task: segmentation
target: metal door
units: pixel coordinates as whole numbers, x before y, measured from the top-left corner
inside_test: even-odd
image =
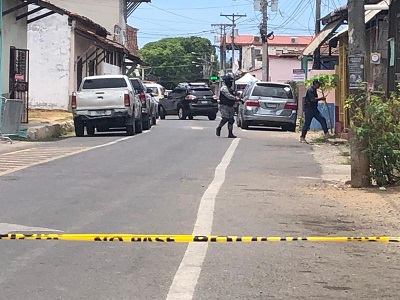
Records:
[[[29,50],[25,49],[18,49],[14,47],[10,47],[10,70],[9,75],[10,81],[10,99],[19,99],[23,101],[23,108],[21,116],[21,123],[28,123],[28,110],[29,88]]]

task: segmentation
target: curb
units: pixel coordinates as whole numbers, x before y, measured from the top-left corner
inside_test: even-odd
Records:
[[[42,140],[46,140],[54,138],[58,138],[65,134],[74,130],[74,127],[72,119],[71,121],[67,121],[60,123],[50,124],[46,124],[29,127],[27,128],[26,133],[26,138],[29,140],[39,141]]]

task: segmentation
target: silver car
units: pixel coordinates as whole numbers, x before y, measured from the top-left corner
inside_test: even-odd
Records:
[[[244,90],[240,101],[237,119],[237,125],[245,130],[250,126],[257,126],[280,127],[284,130],[295,132],[296,128],[297,115],[298,105],[294,94],[290,85],[286,84],[269,82],[251,82]]]

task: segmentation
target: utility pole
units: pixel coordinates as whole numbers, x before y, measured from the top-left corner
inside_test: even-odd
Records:
[[[2,105],[3,99],[1,98],[2,94],[2,82],[3,84],[2,77],[2,21],[2,11],[3,13],[2,6],[2,0],[0,0],[0,130],[2,126]]]
[[[268,39],[267,35],[268,29],[268,5],[267,0],[262,0],[261,6],[263,18],[262,20],[262,24],[260,26],[260,36],[261,34],[263,48],[262,49],[262,80],[265,81],[269,81],[269,65],[268,44]]]
[[[349,72],[358,72],[364,82],[365,74],[365,68],[364,64],[367,62],[366,55],[366,36],[365,19],[364,0],[348,0],[348,22],[349,28],[348,32],[349,36],[349,46],[348,51],[349,59],[348,63],[349,67]],[[357,188],[366,187],[370,185],[369,172],[369,162],[367,157],[364,153],[365,145],[356,134],[354,130],[352,130],[351,145],[351,183],[352,187]],[[363,108],[367,99],[362,97],[362,87],[358,87],[354,88],[350,87],[350,91],[356,96],[357,100],[352,109],[359,107]]]
[[[317,36],[321,31],[321,0],[316,0],[316,15],[315,32],[315,36]],[[314,55],[314,62],[313,69],[318,69],[319,71],[321,64],[321,56],[320,49],[319,47],[315,50]]]
[[[240,18],[247,17],[247,15],[245,14],[229,14],[231,15],[223,14],[221,12],[220,16],[226,17],[228,19],[232,22],[232,34],[231,39],[232,43],[232,71],[235,60],[235,33],[236,21],[240,19]]]
[[[227,28],[233,26],[230,24],[212,24],[213,27],[219,27],[220,29],[220,35],[223,40],[222,45],[222,47],[220,44],[220,58],[221,62],[220,63],[221,67],[221,71],[222,69],[225,75],[226,71],[226,30]]]

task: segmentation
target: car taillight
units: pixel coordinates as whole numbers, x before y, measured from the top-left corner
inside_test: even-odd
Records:
[[[284,107],[284,109],[295,110],[299,109],[298,108],[297,104],[295,103],[287,102]]]
[[[76,95],[72,95],[71,104],[72,109],[76,109],[77,107]]]
[[[125,94],[124,97],[124,103],[125,107],[130,107],[130,98],[129,94]]]
[[[197,97],[193,95],[187,95],[185,98],[185,100],[193,101],[197,99]]]
[[[144,92],[142,91],[140,94],[140,99],[143,104],[146,104],[146,96]]]
[[[260,107],[259,101],[257,100],[247,100],[245,103],[246,106],[251,107]]]

